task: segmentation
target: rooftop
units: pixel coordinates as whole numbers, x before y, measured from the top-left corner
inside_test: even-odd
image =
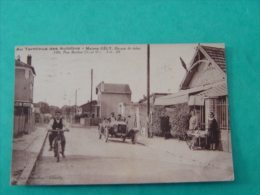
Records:
[[[100,88],[101,93],[107,93],[124,94],[132,94],[131,90],[128,84],[123,84],[107,83],[101,82],[97,87],[99,90]]]
[[[36,75],[36,73],[34,67],[21,61],[17,60],[15,60],[15,66],[17,66],[29,68],[33,71],[34,75]]]
[[[201,46],[204,50],[215,62],[226,74],[226,70],[225,53],[225,49],[223,48],[218,48],[214,47],[206,46],[201,45]]]

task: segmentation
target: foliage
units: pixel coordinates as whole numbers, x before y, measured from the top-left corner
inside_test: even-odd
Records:
[[[168,113],[170,117],[170,123],[172,127],[171,132],[172,135],[174,136],[178,136],[184,132],[182,131],[188,130],[189,126],[189,122],[190,116],[189,111],[189,107],[187,103],[183,103],[185,104],[179,104],[172,106],[172,108],[170,112],[168,112]]]
[[[166,108],[163,106],[156,106],[154,107],[153,122],[153,130],[156,136],[157,135],[162,135],[163,132],[161,131],[160,126],[160,117],[166,115],[170,117],[170,128],[171,134],[175,137],[183,133],[183,131],[187,130],[189,127],[189,120],[190,116],[189,111],[189,107],[187,103],[183,103],[183,104],[172,105],[171,107],[167,108]]]
[[[160,117],[165,115],[165,107],[163,106],[154,106],[154,112],[152,117],[152,121],[153,125],[152,124],[152,129],[155,135],[160,136],[164,135],[163,134],[162,130],[161,132],[160,123]]]

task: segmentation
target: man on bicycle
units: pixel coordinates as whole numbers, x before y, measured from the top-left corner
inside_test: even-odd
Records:
[[[58,110],[55,114],[54,118],[50,121],[48,126],[48,130],[64,129],[68,129],[67,125],[64,120],[63,121],[61,117],[62,115],[63,114],[59,111]],[[50,152],[53,148],[53,141],[56,137],[58,134],[58,132],[51,132],[49,135],[49,140],[50,148],[49,150]],[[65,153],[64,155],[66,140],[63,132],[61,132],[61,149],[62,149],[61,153],[64,158],[65,158]]]

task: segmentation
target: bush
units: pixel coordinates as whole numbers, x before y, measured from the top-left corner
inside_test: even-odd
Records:
[[[155,106],[154,108],[153,121],[153,130],[156,136],[157,135],[161,135],[164,133],[161,131],[160,124],[160,117],[165,116],[165,115],[170,117],[169,121],[170,123],[170,130],[171,134],[173,137],[177,137],[180,135],[182,135],[185,130],[188,130],[189,126],[189,122],[190,116],[189,111],[189,107],[187,103],[183,103],[183,104],[172,105],[171,107],[167,108],[166,108],[163,106]]]

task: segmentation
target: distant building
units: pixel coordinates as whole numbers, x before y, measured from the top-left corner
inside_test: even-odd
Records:
[[[93,102],[89,102],[82,105],[77,108],[77,115],[79,115],[83,117],[88,117],[92,116],[93,118],[95,117],[95,113],[94,106],[95,106],[97,105],[97,101],[95,100],[91,101]],[[92,105],[92,110],[91,108]]]
[[[101,118],[108,117],[110,116],[111,112],[114,112],[116,116],[118,113],[118,107],[119,103],[131,103],[131,95],[132,93],[130,88],[128,84],[117,84],[107,83],[101,82],[96,88],[96,94],[98,95],[98,99],[96,107],[96,116]]]
[[[28,132],[30,129],[32,124],[31,122],[33,107],[33,96],[34,82],[34,78],[36,74],[35,70],[31,63],[32,59],[31,55],[27,55],[27,63],[20,61],[20,57],[18,55],[18,57],[15,61],[15,93],[14,112],[15,116],[14,123],[14,135],[16,135],[22,132]]]
[[[119,103],[118,108],[118,113],[122,115],[123,117],[127,118],[128,123],[129,127],[134,128],[132,127],[139,129],[141,135],[146,135],[145,129],[147,128],[147,99],[149,99],[145,96],[142,97],[144,98],[138,101],[140,102],[138,102],[132,103],[134,102],[128,103]],[[151,94],[150,95],[150,112],[149,119],[151,116],[151,114],[154,107],[154,103],[156,99],[157,98],[169,95],[172,93],[153,93]]]

